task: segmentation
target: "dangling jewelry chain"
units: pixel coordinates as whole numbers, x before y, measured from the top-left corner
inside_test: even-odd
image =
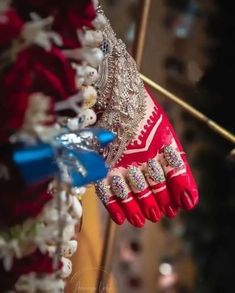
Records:
[[[139,74],[134,60],[128,53],[124,44],[121,40],[117,38],[101,8],[99,7],[97,12],[102,14],[106,20],[106,24],[102,31],[103,35],[103,41],[101,45],[101,48],[104,54],[104,59],[99,69],[99,79],[96,83],[96,87],[98,92],[98,100],[96,106],[95,105],[97,114],[102,113],[97,125],[99,126],[112,131],[117,134],[117,139],[104,151],[104,155],[108,164],[111,166],[115,165],[121,157],[127,146],[136,135],[139,123],[144,118],[146,106],[145,101],[146,96],[143,83],[139,76]]]

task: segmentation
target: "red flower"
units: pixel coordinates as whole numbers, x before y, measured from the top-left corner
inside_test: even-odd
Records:
[[[82,29],[84,26],[92,28],[93,27],[92,22],[96,16],[96,12],[93,5],[92,1],[77,1],[69,6],[64,10],[63,8],[55,14],[55,19],[53,27],[54,30],[61,34],[64,42],[64,47],[69,48],[73,48],[80,47],[80,45],[77,34],[77,30]]]
[[[4,292],[13,288],[15,284],[21,275],[25,275],[31,273],[44,274],[49,274],[53,273],[53,259],[47,255],[42,254],[41,252],[37,250],[37,251],[32,254],[21,259],[16,259],[14,260],[12,269],[10,272],[6,272],[1,263],[0,264],[0,277],[1,275],[0,284],[0,292]],[[60,263],[60,267],[61,269],[61,265]]]
[[[26,112],[28,101],[28,94],[24,92],[14,93],[11,95],[4,95],[4,91],[3,94],[1,98],[0,99],[0,109],[1,107],[0,114],[0,142],[4,142],[8,141],[9,136],[22,127],[24,120],[25,110]]]
[[[16,7],[17,11],[27,19],[30,12],[34,12],[38,13],[42,16],[45,17],[49,15],[57,16],[59,13],[61,17],[66,15],[68,10],[74,10],[77,16],[76,27],[77,29],[86,26],[90,27],[91,23],[94,19],[96,14],[94,6],[92,0],[63,0],[59,1],[55,0],[13,0],[13,6]],[[65,17],[63,22],[66,22]]]
[[[19,53],[16,61],[11,68],[4,73],[0,86],[2,91],[0,92],[5,94],[12,93],[26,92],[30,93],[35,92],[42,92],[53,97],[57,100],[61,100],[65,99],[76,92],[75,83],[75,72],[68,61],[60,50],[54,47],[50,51],[46,51],[42,48],[34,46]]]
[[[0,47],[1,49],[6,47],[11,41],[19,36],[21,32],[23,25],[23,21],[14,9],[10,9],[1,14],[0,15]]]
[[[38,47],[30,48],[30,58],[31,67],[34,72],[33,86],[31,92],[42,92],[47,95],[51,96],[56,100],[63,100],[76,93],[77,91],[75,83],[75,73],[67,59],[60,50],[54,47],[48,52]]]
[[[0,197],[0,226],[6,226],[13,225],[22,223],[25,220],[29,218],[33,218],[37,216],[42,210],[46,203],[52,199],[52,195],[47,192],[47,188],[50,181],[46,181],[46,182],[35,185],[28,189],[22,191],[12,192],[2,192],[1,190]],[[17,182],[12,182],[12,184],[17,184]]]
[[[20,52],[15,63],[6,71],[4,73],[0,79],[0,90],[1,94],[0,99],[0,141],[6,141],[10,135],[21,128],[23,124],[26,110],[27,110],[30,95],[39,92],[51,98],[51,106],[49,110],[52,115],[54,101],[63,100],[76,93],[77,91],[75,84],[75,73],[68,61],[60,50],[54,47],[48,52],[41,48],[36,46],[35,46]]]
[[[95,8],[91,0],[69,0],[65,1],[45,0],[15,0],[14,5],[24,18],[24,19],[28,19],[28,16],[31,11],[35,11],[36,12],[43,17],[50,15],[54,17],[54,23],[52,28],[60,34],[64,42],[64,47],[69,48],[75,48],[80,47],[80,45],[77,34],[77,30],[83,28],[84,26],[92,28],[93,27],[92,22],[96,16]]]

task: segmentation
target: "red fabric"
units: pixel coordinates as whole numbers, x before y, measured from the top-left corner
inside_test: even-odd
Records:
[[[14,9],[10,9],[0,15],[0,49],[4,49],[12,41],[20,35],[23,25],[23,21]]]
[[[53,259],[46,254],[43,254],[38,250],[31,254],[21,259],[16,259],[14,260],[12,270],[9,272],[5,271],[4,267],[3,266],[1,262],[0,265],[0,292],[4,292],[13,288],[18,279],[21,275],[25,275],[33,272],[35,273],[42,274],[44,273],[49,274],[53,273]],[[61,269],[61,265],[60,263],[60,267]]]
[[[83,29],[84,26],[91,28],[93,27],[92,22],[96,16],[95,8],[91,0],[82,0],[78,1],[72,0],[68,1],[42,0],[15,0],[14,3],[21,15],[25,19],[29,18],[29,13],[33,11],[36,12],[43,17],[50,15],[54,18],[52,29],[60,34],[63,40],[63,46],[67,48],[76,48],[80,47],[80,43],[77,34],[77,29]]]
[[[92,1],[86,1],[75,1],[75,4],[71,5],[64,10],[62,6],[61,10],[55,15],[55,21],[53,27],[54,30],[60,33],[63,38],[64,45],[63,46],[67,48],[73,48],[80,47],[80,43],[78,39],[77,32],[78,29],[82,29],[84,26],[92,28],[93,27],[92,22],[96,16],[96,12],[93,5]]]
[[[70,64],[59,48],[53,47],[50,51],[46,51],[42,48],[34,46],[24,50],[18,54],[16,62],[7,70],[4,73],[4,75],[1,79],[1,89],[4,94],[15,93],[21,91],[25,91],[29,93],[36,92],[42,92],[48,95],[53,95],[57,100],[65,99],[76,92],[75,81],[75,71],[72,69]]]
[[[29,189],[19,192],[0,192],[0,226],[9,226],[19,224],[23,222],[23,221],[27,219],[36,217],[42,210],[45,204],[52,199],[52,195],[47,192],[47,187],[50,181],[47,181],[43,183],[38,183],[37,185],[33,186]]]
[[[75,83],[75,72],[72,68],[69,63],[60,50],[54,47],[48,52],[38,47],[34,46],[19,53],[17,60],[4,74],[1,79],[0,88],[1,95],[0,100],[1,115],[0,116],[0,141],[7,141],[10,135],[21,128],[24,121],[24,117],[28,106],[28,98],[32,93],[39,92],[51,98],[51,105],[48,110],[49,114],[55,115],[53,107],[55,101],[63,100],[76,93],[77,91]]]

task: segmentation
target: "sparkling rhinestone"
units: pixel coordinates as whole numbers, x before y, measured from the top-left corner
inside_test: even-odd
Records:
[[[139,168],[133,166],[128,169],[128,177],[130,181],[130,183],[133,187],[139,191],[141,191],[145,189],[146,184],[144,176]]]
[[[100,181],[95,185],[96,191],[98,196],[104,204],[107,204],[108,203],[110,198],[109,187],[105,185],[102,181]]]
[[[158,161],[152,159],[148,161],[147,166],[147,170],[150,176],[156,183],[160,183],[165,181],[165,178],[163,170],[161,166]]]
[[[182,167],[183,163],[182,159],[181,158],[179,153],[171,146],[166,146],[164,149],[164,156],[169,165],[174,168],[178,168]]]
[[[112,179],[111,186],[114,193],[118,198],[125,199],[128,197],[128,193],[129,193],[125,182],[123,178],[119,176],[113,176]]]
[[[105,56],[110,53],[110,45],[108,40],[106,39],[104,39],[100,46],[100,48],[102,51],[104,55]]]

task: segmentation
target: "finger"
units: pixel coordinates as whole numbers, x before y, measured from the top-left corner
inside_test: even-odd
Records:
[[[110,187],[104,180],[102,181],[98,181],[95,185],[96,192],[98,196],[108,211],[113,221],[119,225],[123,224],[126,218],[122,208],[120,204],[117,200],[115,196],[111,193]]]
[[[121,205],[128,220],[131,224],[137,227],[143,227],[145,223],[145,220],[143,215],[136,200],[134,198],[133,194],[129,188],[125,180],[121,174],[117,175],[115,175],[111,177],[111,187],[113,192],[116,196],[121,204]]]
[[[170,196],[169,190],[167,189],[166,180],[163,169],[159,162],[155,159],[150,159],[147,163],[147,169],[146,178],[154,195],[155,195],[155,199],[159,206],[161,210],[167,217],[171,218],[175,217],[177,213],[177,209]]]
[[[198,200],[198,191],[194,180],[186,160],[187,159],[183,159],[180,153],[176,148],[170,145],[164,147],[163,152],[164,161],[163,162],[163,166],[167,179],[167,186],[170,190],[171,196],[176,204],[180,207],[186,210],[190,210],[197,204]]]
[[[138,201],[140,207],[143,213],[146,218],[153,222],[157,222],[160,220],[161,216],[161,212],[148,185],[144,176],[140,168],[138,167],[132,166],[128,168],[127,173],[128,182],[130,183],[130,187],[133,193],[136,197]]]

